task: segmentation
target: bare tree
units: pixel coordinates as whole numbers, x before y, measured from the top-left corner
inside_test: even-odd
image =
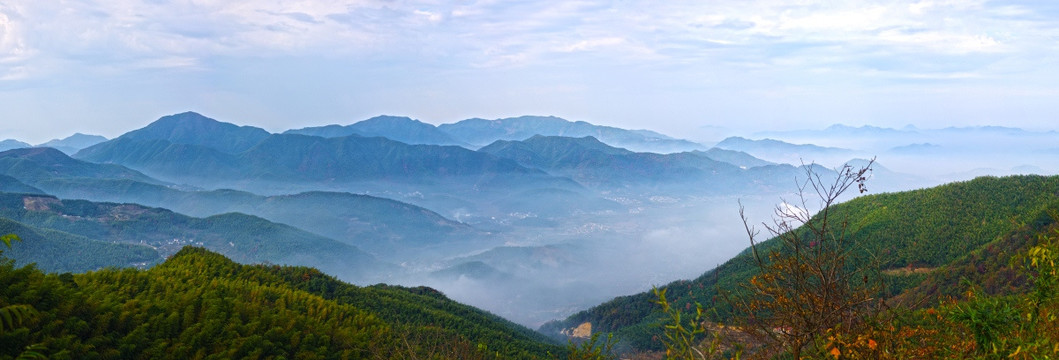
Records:
[[[873,312],[878,286],[876,281],[869,282],[869,266],[853,266],[850,261],[855,244],[851,244],[847,220],[835,218],[832,208],[844,194],[853,189],[861,193],[867,192],[865,185],[874,163],[874,158],[866,166],[858,168],[846,164],[839,169],[834,180],[823,176],[811,166],[803,166],[807,178],[799,183],[796,203],[785,202],[776,207],[771,223],[762,223],[767,235],[776,240],[765,245],[760,242],[758,230],[751,224],[740,205],[740,213],[748,236],[758,273],[737,291],[723,294],[737,313],[737,324],[758,342],[754,354],[767,358],[787,352],[796,360],[804,355],[838,355],[842,350],[837,342],[846,339],[862,339],[874,351],[874,340],[858,335],[866,330],[865,318]],[[819,211],[812,213],[813,205],[819,206]]]

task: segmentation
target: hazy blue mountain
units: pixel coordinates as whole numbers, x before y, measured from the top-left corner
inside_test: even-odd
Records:
[[[76,133],[68,137],[61,139],[54,139],[43,144],[35,145],[38,147],[49,147],[54,148],[68,154],[73,154],[82,149],[98,144],[107,140],[105,137],[97,135],[88,135],[80,133]]]
[[[576,166],[586,161],[595,161],[602,157],[631,155],[635,153],[627,150],[609,146],[592,137],[585,137],[577,138],[569,137],[535,135],[527,139],[518,141],[499,140],[478,150],[480,152],[487,153],[515,160],[521,164],[541,169],[550,169]]]
[[[326,137],[342,137],[352,135],[359,135],[367,137],[379,136],[409,144],[438,145],[453,145],[469,147],[467,143],[456,140],[448,134],[439,130],[433,125],[406,117],[388,116],[377,116],[348,126],[330,125],[319,127],[311,127],[286,131],[285,134],[296,134]]]
[[[422,251],[463,251],[461,244],[470,242],[482,236],[480,232],[465,224],[453,221],[427,209],[398,201],[364,195],[330,192],[308,192],[298,194],[266,197],[244,194],[246,198],[238,202],[231,202],[229,211],[237,211],[257,215],[273,221],[291,225],[351,244],[385,258],[396,260],[407,260]],[[231,195],[232,191],[216,191],[193,195],[195,198]],[[183,201],[189,205],[194,205],[194,201]]]
[[[21,141],[11,139],[8,139],[0,141],[0,151],[5,151],[13,149],[27,148],[33,146],[29,144]]]
[[[332,192],[314,192],[291,195],[263,196],[236,190],[185,191],[163,186],[123,180],[55,179],[37,183],[53,194],[67,198],[89,199],[94,201],[129,202],[165,208],[189,215],[203,217],[232,212],[237,212],[261,217],[271,221],[286,224],[340,241],[393,261],[404,260],[414,257],[418,251],[433,251],[439,247],[451,246],[453,251],[462,251],[461,244],[468,244],[483,236],[481,232],[465,224],[449,220],[434,212],[414,205],[372,196]]]
[[[571,122],[558,117],[522,116],[522,117],[488,120],[477,118],[464,120],[453,124],[441,124],[438,129],[461,141],[477,146],[483,146],[499,140],[525,140],[535,135],[573,137],[582,137],[591,136],[609,145],[637,151],[666,153],[697,150],[706,150],[705,146],[685,140],[675,139],[655,132],[644,130],[629,130],[612,127],[595,125],[583,121]]]
[[[843,161],[857,154],[853,150],[839,148],[818,146],[811,144],[794,144],[772,139],[753,140],[740,137],[729,137],[714,146],[718,148],[744,152],[767,161],[796,164],[815,162],[820,163],[834,163]]]
[[[71,158],[60,151],[52,148],[25,148],[0,152],[0,173],[13,177],[27,184],[33,184],[38,181],[60,178],[99,179],[124,179],[153,184],[164,184],[160,181],[136,171],[118,165],[108,164],[96,164]]]
[[[938,132],[955,134],[958,133],[972,133],[993,134],[1016,135],[1027,135],[1035,133],[1020,128],[997,126],[971,126],[969,127],[949,127],[938,130]],[[1051,131],[1047,133],[1055,134],[1055,131]]]
[[[560,176],[568,176],[583,184],[610,188],[647,187],[658,190],[667,189],[677,192],[689,191],[730,193],[734,191],[745,191],[748,187],[759,191],[758,185],[773,184],[778,179],[789,180],[798,171],[790,166],[758,170],[750,172],[730,163],[717,161],[700,154],[686,152],[669,154],[638,153],[609,146],[592,137],[575,138],[537,135],[523,141],[499,141],[478,150],[517,161],[522,165],[541,169]],[[768,174],[772,171],[780,171],[778,175]],[[769,177],[756,177],[767,173]]]
[[[924,177],[917,174],[911,174],[894,171],[877,160],[872,166],[872,170],[868,175],[870,176],[869,187],[870,192],[875,193],[905,190],[932,186],[932,181]],[[869,160],[857,158],[845,162],[854,168],[864,168],[867,164]]]
[[[175,253],[188,244],[203,247],[245,263],[273,262],[272,263],[315,266],[345,277],[362,280],[376,276],[379,272],[393,269],[356,247],[285,225],[274,223],[258,217],[237,213],[229,213],[202,218],[189,217],[166,209],[146,207],[141,205],[97,202],[82,200],[65,200],[45,195],[6,194],[0,194],[0,217],[10,219],[30,226],[73,234],[89,239],[118,243],[146,245],[156,250],[160,260]],[[83,256],[76,253],[53,254],[53,256]]]
[[[937,153],[944,150],[942,146],[929,143],[918,143],[893,147],[886,152],[897,154],[918,154]]]
[[[512,141],[500,140],[480,149],[478,151],[514,160],[523,165],[540,169],[571,177],[580,182],[590,184],[636,182],[650,182],[663,180],[680,181],[688,180],[708,168],[728,168],[721,171],[732,171],[733,166],[686,153],[674,154],[638,153],[609,146],[590,136],[578,138],[536,135],[522,141]]]
[[[1047,170],[1037,166],[1031,165],[1019,165],[1011,168],[1012,174],[1056,174],[1058,170]]]
[[[565,269],[576,268],[588,262],[584,260],[590,250],[583,246],[577,246],[569,244],[554,244],[541,246],[501,246],[473,255],[453,259],[451,262],[455,264],[472,263],[483,263],[501,272],[510,273],[525,273],[535,271]]]
[[[193,112],[185,112],[179,114],[164,116],[143,128],[123,134],[114,140],[133,140],[137,141],[164,140],[171,144],[184,145],[195,145],[213,149],[226,153],[236,153],[244,151],[257,144],[269,136],[269,132],[259,128],[248,126],[240,126],[215,120]],[[105,142],[95,146],[88,148],[88,152],[80,157],[87,157],[91,154],[98,151],[97,146],[106,146],[109,142]]]
[[[206,188],[230,188],[267,194],[294,193],[319,190],[378,194],[425,206],[450,216],[464,208],[484,205],[485,219],[519,210],[494,206],[505,202],[493,201],[527,190],[549,190],[584,191],[583,187],[571,179],[553,176],[540,170],[524,167],[514,161],[456,146],[412,145],[381,137],[364,137],[357,135],[332,138],[292,134],[273,134],[243,152],[232,154],[201,145],[174,144],[166,140],[133,140],[123,136],[81,151],[75,156],[92,162],[121,164],[164,180]],[[580,209],[579,203],[573,203],[575,208],[552,208],[558,214]]]
[[[694,154],[704,156],[714,160],[724,162],[738,166],[742,168],[750,168],[760,166],[775,165],[775,163],[763,160],[755,157],[742,151],[728,150],[715,147],[705,151],[693,151]]]
[[[740,137],[729,137],[717,144],[716,148],[741,151],[749,153],[757,151],[763,152],[804,153],[847,153],[851,150],[845,149],[824,147],[811,144],[794,144],[772,139],[753,140]]]
[[[259,181],[298,183],[311,182],[338,183],[375,180],[436,181],[440,178],[492,174],[528,175],[535,173],[511,161],[453,146],[411,145],[385,138],[354,135],[332,138],[292,134],[269,135],[262,130],[215,122],[192,112],[163,118],[151,125],[81,151],[76,156],[81,159],[99,163],[116,163],[179,182],[198,184],[221,180],[246,182]],[[242,143],[256,142],[251,146],[219,146],[233,138]],[[242,149],[238,154],[231,150]],[[202,128],[214,128],[206,132]]]
[[[463,279],[471,279],[479,281],[500,282],[509,282],[514,280],[514,276],[499,270],[480,261],[471,261],[469,262],[461,263],[444,269],[435,271],[430,273],[431,276],[440,280],[455,281]]]
[[[363,137],[355,135],[337,138],[324,138],[311,136],[283,134],[271,136],[238,157],[238,165],[244,168],[243,177],[257,177],[270,180],[300,180],[336,182],[354,180],[397,179],[408,181],[433,181],[441,177],[473,176],[497,173],[529,175],[537,172],[525,168],[512,161],[495,157],[454,146],[412,145],[380,137]]]
[[[1041,132],[1009,127],[995,126],[950,127],[939,129],[924,129],[909,125],[900,129],[865,126],[857,127],[838,124],[822,129],[810,129],[783,131],[771,131],[754,133],[754,137],[776,139],[788,142],[795,142],[868,151],[878,155],[891,149],[903,147],[910,144],[921,144],[928,143],[961,152],[993,152],[998,149],[1008,151],[1015,145],[1021,150],[1030,150],[1053,142],[1057,133],[1053,131]],[[898,151],[896,154],[911,154]]]
[[[180,183],[200,173],[206,173],[208,178],[229,178],[238,176],[242,170],[236,164],[238,156],[213,148],[201,145],[173,143],[163,139],[142,140],[120,137],[82,150],[74,155],[78,159],[98,163],[118,164],[142,171],[154,177],[174,178]]]
[[[0,188],[8,192],[31,193],[48,193],[65,198],[76,198],[97,201],[128,202],[160,207],[195,216],[208,216],[231,212],[246,213],[311,231],[382,255],[393,256],[403,251],[434,247],[454,241],[470,241],[481,235],[478,231],[465,224],[449,220],[430,210],[393,200],[364,195],[334,192],[310,192],[293,195],[263,196],[237,190],[187,191],[163,185],[158,181],[113,164],[96,164],[73,159],[53,149],[47,148],[31,148],[0,153]],[[15,176],[25,179],[21,182]]]
[[[828,136],[829,137],[885,137],[907,135],[919,132],[913,125],[902,129],[885,128],[868,125],[857,127],[841,124],[834,124],[824,129],[806,129],[783,131],[764,131],[755,133],[753,136],[767,138],[810,137]]]

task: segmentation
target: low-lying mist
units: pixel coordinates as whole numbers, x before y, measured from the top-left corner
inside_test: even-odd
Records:
[[[549,320],[558,319],[618,296],[636,293],[680,279],[694,278],[726,261],[748,247],[749,243],[739,213],[740,201],[753,222],[759,222],[767,218],[780,197],[704,197],[668,198],[629,207],[623,212],[585,214],[553,220],[555,224],[549,227],[510,227],[504,232],[495,234],[498,248],[486,248],[461,256],[441,258],[430,264],[405,264],[414,267],[408,277],[396,280],[403,285],[427,285],[440,290],[452,299],[488,310],[516,322],[535,328]]]

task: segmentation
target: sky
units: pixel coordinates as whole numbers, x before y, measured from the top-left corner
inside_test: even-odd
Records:
[[[709,131],[754,131],[822,128],[832,124],[933,127],[995,125],[1053,130],[1059,102],[1059,1],[781,1],[713,0],[577,1],[175,0],[3,0],[0,11],[0,139],[13,138],[35,144],[79,132],[115,137],[169,114],[192,110],[222,121],[261,127],[273,132],[327,124],[348,124],[382,114],[409,116],[432,124],[449,123],[472,117],[495,118],[524,115],[548,115],[625,128],[655,130],[678,138]]]

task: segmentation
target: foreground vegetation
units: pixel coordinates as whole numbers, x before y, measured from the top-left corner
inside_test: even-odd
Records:
[[[47,274],[31,266],[16,268],[9,259],[0,264],[0,306],[24,309],[18,321],[6,322],[0,337],[0,360],[30,353],[43,354],[52,359],[199,358],[231,359],[282,358],[313,359],[467,358],[472,359],[504,358],[525,359],[543,358],[566,351],[534,332],[477,309],[453,302],[432,289],[383,286],[359,287],[343,283],[312,268],[268,265],[240,265],[205,249],[188,247],[150,270],[108,269],[80,274]]]
[[[0,359],[45,357],[54,358],[419,358],[430,359],[549,358],[604,359],[621,353],[680,359],[747,358],[795,359],[936,358],[1059,359],[1059,177],[1024,176],[980,179],[924,190],[867,196],[836,206],[840,193],[862,189],[865,172],[847,168],[833,185],[817,177],[801,191],[821,194],[821,212],[779,211],[764,232],[771,239],[758,243],[759,231],[747,223],[752,248],[697,280],[676,282],[650,293],[621,298],[545,327],[544,331],[589,321],[596,332],[587,342],[563,348],[539,334],[471,307],[455,303],[433,289],[381,285],[362,287],[345,284],[312,268],[269,265],[240,265],[219,254],[190,246],[148,270],[111,268],[79,274],[42,272],[33,266],[16,267],[10,259],[0,263]]]
[[[887,260],[871,257],[872,251],[854,241],[850,218],[840,217],[831,206],[841,193],[855,186],[863,193],[866,169],[849,169],[833,183],[826,183],[812,173],[800,192],[818,195],[823,208],[814,215],[778,207],[772,224],[763,225],[772,238],[766,245],[754,242],[759,231],[747,223],[754,271],[749,280],[733,288],[718,289],[722,301],[728,308],[729,327],[709,322],[700,303],[690,320],[668,301],[665,289],[653,291],[666,318],[661,325],[666,358],[687,359],[738,358],[900,359],[921,358],[1051,359],[1059,356],[1059,212],[1054,201],[1046,202],[1041,214],[1030,224],[1019,223],[1011,234],[994,239],[1013,255],[993,256],[992,267],[980,253],[1001,254],[998,243],[949,264],[953,271],[944,276],[935,276],[893,297],[885,281],[895,276],[908,276],[916,271],[884,271]],[[939,286],[965,289],[959,296],[924,296],[925,284],[936,295]],[[982,287],[981,278],[996,279],[996,274],[1007,272],[1007,286]],[[968,261],[977,265],[978,277],[960,270]],[[959,286],[937,280],[961,276]],[[1007,268],[998,270],[996,258],[1005,259]],[[1010,282],[1016,278],[1025,280],[1022,287]],[[1054,190],[1043,194],[1056,196]],[[808,204],[802,196],[800,205]]]
[[[1048,284],[1055,268],[1041,268],[1049,254],[1059,253],[1054,244],[1059,202],[1059,177],[1016,176],[1000,178],[988,177],[921,190],[865,196],[829,207],[812,218],[798,218],[798,213],[777,211],[778,223],[766,224],[768,239],[695,280],[674,282],[651,292],[619,298],[541,328],[548,335],[589,322],[594,330],[615,334],[622,352],[667,351],[672,355],[693,347],[704,354],[735,356],[735,349],[744,349],[740,357],[799,357],[845,358],[857,354],[872,357],[911,358],[1017,356],[1058,357],[1055,293]],[[757,235],[752,225],[747,227],[750,235]],[[803,188],[815,194],[816,187]]]

